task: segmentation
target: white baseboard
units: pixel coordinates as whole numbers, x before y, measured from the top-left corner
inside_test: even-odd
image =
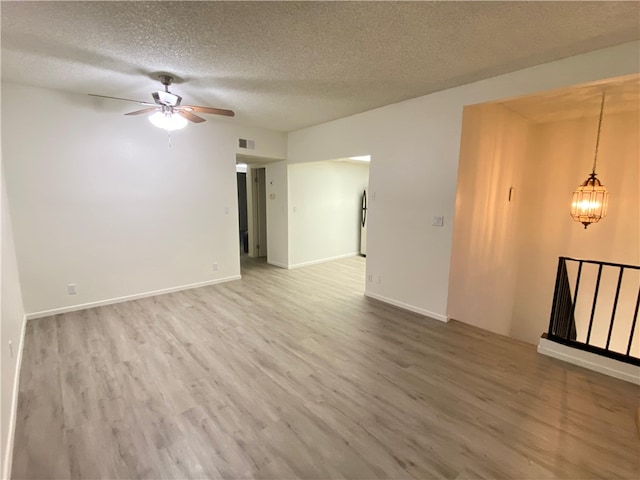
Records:
[[[387,303],[406,310],[426,316],[430,318],[438,320],[446,323],[448,320],[447,316],[445,315],[433,312],[402,302],[376,294],[371,292],[365,291],[365,296]]]
[[[353,252],[355,253],[350,253],[316,260],[289,265],[288,268],[291,269],[309,266],[322,263],[329,262],[351,257],[358,256],[360,252]]]
[[[20,337],[20,342],[17,353],[16,362],[16,369],[14,377],[13,390],[12,394],[7,443],[5,452],[3,452],[4,456],[2,479],[10,479],[11,477],[13,454],[15,431],[17,416],[17,411],[19,396],[19,392],[20,376],[26,330],[27,319],[25,314],[23,319]]]
[[[26,319],[30,320],[54,315],[64,313],[124,302],[133,300],[176,292],[211,285],[242,279],[240,275],[235,275],[218,279],[201,282],[158,290],[109,299],[92,302],[64,307],[48,310],[30,313],[26,315]]]
[[[267,262],[268,264],[279,267],[279,268],[288,269],[289,269],[289,266],[286,264],[271,260],[268,259]]]
[[[541,337],[537,349],[538,353],[545,355],[570,363],[610,376],[635,384],[640,385],[640,367],[589,352],[581,350],[551,341]]]

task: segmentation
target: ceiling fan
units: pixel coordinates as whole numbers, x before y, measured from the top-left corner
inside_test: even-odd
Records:
[[[163,74],[158,77],[165,90],[151,93],[155,103],[140,101],[108,96],[93,94],[88,94],[91,96],[131,102],[140,104],[148,108],[127,113],[124,115],[132,115],[151,114],[148,119],[156,126],[169,131],[182,128],[187,125],[187,120],[196,123],[201,123],[206,120],[193,112],[227,116],[232,117],[236,114],[230,110],[209,107],[186,105],[181,104],[182,97],[169,91],[169,87],[173,82],[173,76]]]

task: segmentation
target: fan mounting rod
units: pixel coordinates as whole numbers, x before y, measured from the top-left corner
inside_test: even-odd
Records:
[[[173,82],[173,77],[169,75],[163,74],[158,76],[162,84],[165,88],[165,91],[168,92],[168,88]]]

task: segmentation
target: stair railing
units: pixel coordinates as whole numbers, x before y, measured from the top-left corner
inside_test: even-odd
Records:
[[[640,303],[640,274],[640,266],[564,257],[559,257],[550,321],[546,338],[553,341],[635,365],[640,365],[640,337],[637,333],[636,328]],[[584,287],[585,279],[585,271],[588,267],[591,274],[587,282],[590,287]],[[578,266],[575,276],[569,273],[569,264]],[[607,292],[607,299],[603,299],[603,283]],[[611,308],[601,307],[601,304],[611,302]],[[576,322],[577,308],[583,314]],[[621,304],[625,307],[621,318]]]

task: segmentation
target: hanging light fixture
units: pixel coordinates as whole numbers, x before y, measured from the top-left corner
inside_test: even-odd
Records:
[[[170,131],[181,129],[185,127],[188,123],[186,119],[177,113],[168,110],[166,111],[159,111],[148,117],[150,122],[157,127]]]
[[[574,191],[572,199],[571,210],[571,215],[574,221],[582,223],[586,229],[591,223],[596,223],[607,214],[609,192],[596,176],[596,167],[605,99],[605,94],[603,91],[602,96],[594,158],[592,171],[588,178]]]

